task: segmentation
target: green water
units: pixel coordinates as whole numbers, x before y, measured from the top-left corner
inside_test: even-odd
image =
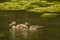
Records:
[[[13,12],[6,11],[8,12],[0,12],[1,13],[0,16],[0,33],[4,35],[5,36],[0,36],[0,40],[60,40],[60,16],[58,16],[54,18],[43,18],[41,17],[41,13],[36,14],[38,13],[29,13],[17,11]],[[38,32],[32,32],[28,33],[28,36],[26,37],[23,36],[25,35],[18,34],[22,36],[17,36],[16,39],[13,39],[9,36],[13,36],[9,34],[11,33],[9,32],[11,27],[9,27],[9,25],[12,21],[16,21],[18,23],[16,24],[27,22],[31,24],[37,25],[35,24],[39,25],[43,25],[45,27],[41,28],[43,29]],[[23,37],[24,37],[24,38],[23,39]]]

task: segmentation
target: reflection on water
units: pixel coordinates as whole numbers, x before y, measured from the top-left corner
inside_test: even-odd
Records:
[[[24,40],[22,39],[27,40],[35,40],[33,39],[37,40],[38,38],[38,34],[37,33],[39,32],[31,32],[23,31],[25,32],[21,31],[20,32],[16,32],[11,34],[10,36],[11,40]]]

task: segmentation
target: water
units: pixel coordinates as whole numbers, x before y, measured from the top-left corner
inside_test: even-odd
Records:
[[[4,36],[0,37],[0,40],[60,40],[60,16],[58,16],[54,18],[43,18],[39,15],[42,15],[40,13],[36,14],[38,13],[35,13],[31,14],[33,13],[28,13],[28,14],[25,12],[21,13],[23,12],[16,11],[16,12],[1,12],[2,14],[0,14],[0,33],[4,34]],[[35,24],[39,25],[43,25],[45,27],[41,28],[43,29],[37,32],[31,32],[23,31],[15,32],[15,30],[11,31],[11,27],[9,25],[12,21],[16,21],[18,25],[20,23],[25,23],[27,21],[29,23],[31,24],[29,25],[37,25]],[[6,13],[4,14],[2,13]],[[9,13],[9,14],[8,15],[8,13]]]

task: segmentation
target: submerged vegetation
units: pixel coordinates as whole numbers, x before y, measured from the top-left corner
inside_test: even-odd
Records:
[[[0,33],[0,38],[6,36],[2,33]]]

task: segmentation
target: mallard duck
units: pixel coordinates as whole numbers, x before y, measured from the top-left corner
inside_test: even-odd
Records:
[[[27,22],[23,24],[19,24],[15,27],[17,27],[17,29],[23,30],[27,30],[28,29],[28,25],[27,27],[28,23]]]
[[[14,21],[12,22],[10,22],[12,23],[8,25],[12,27],[10,28],[13,30],[15,30],[16,24],[16,22]]]
[[[33,26],[30,26],[29,31],[37,31],[44,26],[35,25],[31,25]]]

